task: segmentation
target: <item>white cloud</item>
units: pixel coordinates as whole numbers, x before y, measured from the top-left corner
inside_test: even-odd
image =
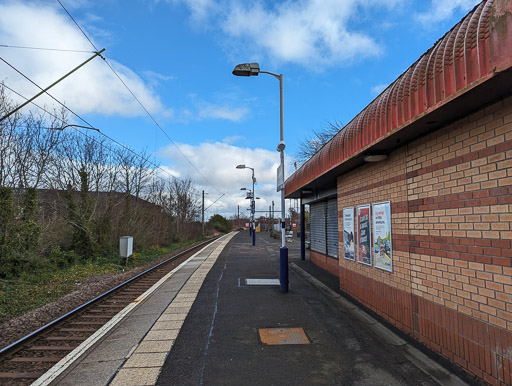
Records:
[[[222,28],[227,35],[243,40],[250,40],[251,44],[261,49],[270,56],[278,60],[302,64],[308,66],[317,66],[321,64],[332,64],[336,62],[343,62],[374,55],[380,53],[380,48],[371,37],[359,32],[350,30],[347,25],[350,18],[356,7],[357,2],[353,0],[341,2],[334,0],[307,0],[294,3],[286,2],[278,5],[272,9],[265,8],[262,3],[257,2],[248,7],[232,7]]]
[[[322,65],[330,65],[358,60],[381,53],[381,48],[371,36],[350,27],[350,22],[354,19],[358,19],[362,10],[376,7],[391,8],[399,6],[405,0],[309,0],[270,2],[257,1],[245,2],[230,0],[174,0],[186,5],[191,13],[192,20],[209,20],[214,28],[218,28],[229,38],[224,40],[235,50],[253,51],[248,53],[251,56],[264,54],[275,60],[294,63],[317,69]]]
[[[178,144],[179,148],[199,171],[198,173],[176,148],[172,145],[160,150],[158,156],[163,159],[167,159],[173,166],[168,168],[180,177],[191,176],[198,190],[205,190],[208,194],[205,199],[205,207],[209,205],[225,192],[225,194],[209,211],[209,215],[217,213],[229,216],[236,213],[238,204],[242,213],[248,205],[244,192],[240,191],[240,187],[252,188],[252,171],[248,169],[236,169],[236,165],[243,164],[254,168],[257,181],[255,188],[256,196],[261,198],[256,202],[257,210],[267,210],[274,200],[276,210],[280,205],[280,193],[276,192],[276,173],[280,161],[278,152],[261,149],[253,149],[233,146],[226,143],[215,142],[217,143],[202,143],[196,146],[184,144]]]
[[[378,95],[387,88],[389,84],[380,84],[371,88],[371,93],[374,95]]]
[[[92,51],[94,50],[82,34],[63,13],[59,13],[56,8],[33,3],[29,5],[17,2],[9,2],[0,5],[0,41],[11,46],[23,46]],[[146,114],[101,58],[96,58],[62,81],[48,92],[80,114],[92,112],[106,114],[117,114],[125,116],[133,116]],[[1,48],[2,57],[12,65],[43,88],[51,84],[90,57],[92,53],[77,53],[9,48]],[[144,81],[128,67],[109,59],[109,62],[123,80],[150,112],[157,113],[166,111],[160,99]],[[6,84],[28,98],[34,95],[40,90],[2,62],[0,71]],[[35,102],[42,103],[51,103],[50,99],[42,97]],[[108,52],[103,53],[108,57]]]
[[[467,12],[480,2],[480,0],[432,0],[429,10],[423,13],[419,13],[415,15],[416,19],[426,27],[433,23],[437,23],[448,19],[457,11]]]
[[[236,136],[232,136],[226,137],[222,139],[222,143],[228,144],[232,144],[241,141],[246,140],[246,137],[235,135]]]
[[[189,95],[189,97],[192,101],[190,106],[182,110],[179,119],[184,122],[210,120],[226,120],[236,122],[242,121],[251,111],[245,107],[230,107],[227,103],[219,104],[213,104],[197,98],[196,95]]]
[[[243,107],[241,108],[233,108],[226,106],[221,106],[206,104],[199,109],[198,113],[198,117],[202,119],[221,119],[239,122],[249,113],[249,109]]]
[[[165,82],[170,81],[175,79],[176,78],[172,75],[164,75],[153,71],[147,70],[148,71],[143,71],[142,73],[147,80],[149,81],[152,86],[156,86],[160,84],[161,82]]]
[[[182,3],[186,5],[190,10],[192,17],[193,23],[200,24],[213,15],[218,13],[222,8],[222,4],[215,0],[167,0],[168,2],[176,4],[177,3]]]

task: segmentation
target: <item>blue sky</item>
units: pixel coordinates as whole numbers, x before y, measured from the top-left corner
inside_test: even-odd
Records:
[[[147,150],[169,172],[179,177],[191,176],[198,191],[207,190],[206,207],[223,195],[207,212],[234,215],[238,204],[243,211],[248,204],[239,188],[251,185],[250,171],[234,169],[240,162],[255,168],[259,209],[267,209],[273,199],[279,207],[279,195],[275,190],[276,176],[279,154],[275,151],[279,138],[279,82],[267,74],[249,78],[232,76],[231,71],[236,63],[259,62],[262,70],[284,74],[284,125],[286,148],[287,177],[294,170],[293,163],[298,144],[313,130],[321,129],[329,122],[347,123],[414,62],[480,1],[473,0],[312,0],[290,1],[174,0],[60,0],[98,49],[105,48],[104,56],[152,116],[147,114],[103,61],[97,58],[51,90],[52,94],[98,129],[137,151]],[[90,56],[95,49],[66,13],[57,0],[25,1],[1,0],[0,5],[0,56],[41,86],[47,86]],[[0,61],[0,80],[28,98],[39,91],[4,63]],[[84,53],[20,49],[12,46],[21,46],[90,51]],[[51,101],[42,97],[40,102],[51,105]]]

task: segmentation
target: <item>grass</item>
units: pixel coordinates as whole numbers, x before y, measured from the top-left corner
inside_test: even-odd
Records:
[[[112,273],[119,273],[154,261],[179,249],[192,245],[201,240],[195,239],[185,242],[173,244],[166,248],[156,246],[140,252],[134,253],[128,260],[126,266],[122,265],[118,256],[109,256],[97,258],[94,262],[86,261],[81,261],[62,267],[55,265],[46,265],[33,272],[26,272],[16,279],[12,280],[0,280],[0,323],[10,318],[21,315],[51,302],[79,288],[82,282],[87,281],[90,277]]]

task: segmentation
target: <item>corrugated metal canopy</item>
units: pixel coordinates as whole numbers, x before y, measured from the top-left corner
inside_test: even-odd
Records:
[[[416,138],[451,122],[489,103],[512,93],[512,0],[485,0],[476,7],[372,102],[285,182],[285,195],[289,198],[302,197],[301,190],[333,185],[337,176],[361,165],[365,154],[389,152]]]

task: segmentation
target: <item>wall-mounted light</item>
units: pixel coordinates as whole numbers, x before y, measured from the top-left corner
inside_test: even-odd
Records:
[[[379,162],[384,160],[387,159],[388,156],[385,154],[366,154],[364,157],[364,161],[367,162]]]

